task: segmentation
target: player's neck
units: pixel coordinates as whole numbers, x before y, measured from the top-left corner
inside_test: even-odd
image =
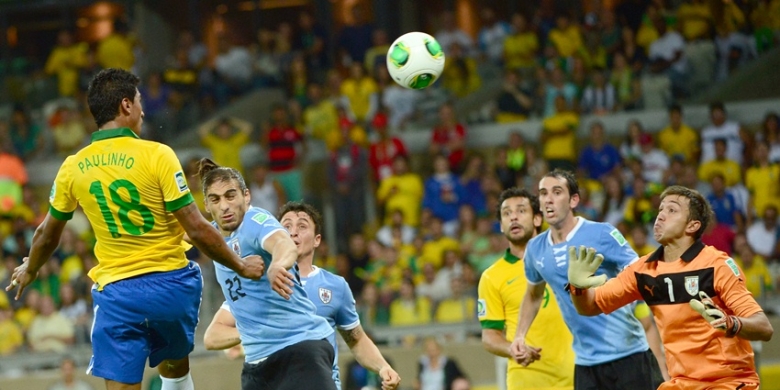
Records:
[[[118,118],[111,121],[104,123],[103,126],[98,130],[105,130],[121,128],[128,128],[130,127],[125,121],[120,118]]]
[[[523,259],[526,247],[526,243],[519,244],[515,244],[511,242],[509,244],[509,252],[514,256],[520,259]]]
[[[314,271],[313,262],[313,253],[300,257],[299,258],[297,263],[299,272],[302,277],[307,277]]]
[[[681,258],[682,254],[692,246],[695,242],[692,237],[687,236],[677,239],[664,245],[663,252],[663,262],[672,262],[676,261]]]
[[[567,218],[562,221],[558,226],[551,226],[550,228],[553,244],[559,244],[566,241],[566,238],[574,228],[576,226],[578,219],[571,213]]]

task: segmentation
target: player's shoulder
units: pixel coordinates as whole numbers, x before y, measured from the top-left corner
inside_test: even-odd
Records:
[[[549,240],[550,230],[548,229],[534,237],[527,243],[527,247],[526,254],[528,253],[528,250],[540,250],[545,248],[548,244]]]
[[[723,264],[723,263],[736,265],[736,263],[733,259],[729,254],[714,247],[714,246],[696,243],[693,245],[703,245],[700,251],[695,258],[700,266],[707,266]]]
[[[244,217],[245,221],[251,221],[255,223],[260,225],[264,224],[267,220],[276,218],[269,211],[259,207],[254,206],[250,206],[247,210]]]

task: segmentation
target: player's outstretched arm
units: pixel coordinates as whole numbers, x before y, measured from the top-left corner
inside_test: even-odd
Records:
[[[204,337],[204,344],[207,350],[218,350],[227,349],[237,345],[241,342],[239,333],[236,326],[236,321],[231,312],[221,307],[217,312],[206,330]]]
[[[370,370],[379,374],[382,379],[382,390],[393,390],[397,388],[401,379],[395,370],[390,366],[374,343],[364,331],[361,325],[349,330],[339,330],[339,332],[355,356],[356,361],[362,366]]]
[[[525,337],[541,307],[547,282],[542,282],[537,284],[529,284],[523,299],[518,316],[518,323],[515,337],[510,347],[512,358],[523,366],[527,366],[540,358],[541,348],[536,348],[525,344]]]
[[[15,299],[19,299],[24,290],[37,276],[38,271],[49,259],[59,244],[61,235],[66,225],[67,221],[60,220],[47,213],[43,223],[36,228],[32,241],[29,257],[25,258],[22,264],[14,270],[11,280],[11,284],[5,290],[9,291],[18,286],[18,290]]]
[[[220,234],[202,215],[194,203],[190,204],[172,212],[184,229],[191,242],[200,250],[210,258],[238,273],[240,276],[253,279],[258,279],[264,274],[264,261],[258,256],[253,255],[242,259],[229,248]]]
[[[272,254],[272,260],[269,266],[268,273],[268,278],[272,288],[276,292],[287,300],[293,292],[292,287],[294,284],[294,275],[287,270],[293,267],[297,259],[297,247],[287,231],[279,230],[267,237],[263,243],[263,249]]]

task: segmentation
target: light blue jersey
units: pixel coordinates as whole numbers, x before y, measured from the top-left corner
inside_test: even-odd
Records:
[[[221,287],[228,306],[235,319],[248,362],[256,362],[288,346],[307,340],[321,340],[332,336],[334,331],[325,319],[316,315],[316,308],[298,280],[293,287],[293,293],[287,301],[271,289],[270,283],[265,275],[259,280],[244,279],[228,268],[215,262],[216,277]],[[237,230],[225,239],[229,247],[242,257],[258,255],[263,258],[267,270],[271,262],[271,254],[263,249],[262,244],[272,234],[278,231],[286,232],[275,217],[266,210],[250,206]],[[294,268],[290,271],[299,279],[298,271]]]
[[[307,295],[316,307],[316,313],[327,320],[330,326],[342,330],[351,330],[360,325],[359,317],[356,311],[355,300],[345,279],[313,265],[314,269],[306,278],[300,278]],[[336,344],[336,334],[334,333],[328,338],[334,349],[335,353],[333,368],[333,377],[338,389],[342,389],[338,365],[338,348]]]
[[[568,247],[584,245],[588,247],[594,247],[605,259],[596,274],[606,274],[611,279],[639,257],[630,246],[620,232],[610,224],[594,222],[578,217],[577,224],[562,243],[553,245],[550,229],[530,240],[525,251],[525,272],[529,283],[536,284],[545,281],[552,287],[566,323],[574,337],[573,349],[576,355],[575,364],[585,366],[591,366],[613,361],[649,349],[642,325],[633,314],[631,307],[625,306],[608,315],[603,314],[591,317],[579,315],[573,305],[569,292],[565,290],[568,280]]]

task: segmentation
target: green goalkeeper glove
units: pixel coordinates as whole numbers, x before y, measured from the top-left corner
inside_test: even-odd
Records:
[[[700,291],[699,296],[700,300],[692,299],[689,301],[690,306],[715,328],[725,332],[727,337],[733,337],[738,334],[742,327],[742,322],[738,317],[731,315],[727,315],[724,310],[717,306],[712,300],[704,291]]]
[[[605,258],[601,254],[597,254],[595,248],[587,248],[583,246],[578,247],[574,246],[569,246],[569,258],[568,279],[570,284],[576,288],[583,289],[600,286],[606,282],[608,276],[604,275],[593,276]]]

